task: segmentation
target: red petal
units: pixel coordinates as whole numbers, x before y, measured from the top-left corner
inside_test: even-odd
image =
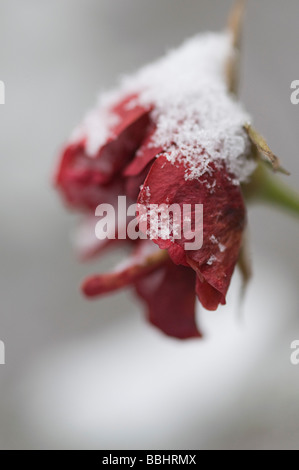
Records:
[[[150,109],[137,105],[131,108],[130,104],[136,100],[137,96],[130,96],[113,108],[112,112],[116,114],[120,119],[120,121],[111,132],[113,135],[99,151],[97,158],[100,159],[103,182],[109,182],[113,176],[127,165],[129,160],[133,157],[136,151],[141,144],[147,132],[150,121]]]
[[[183,204],[191,204],[193,209],[191,213],[192,222],[194,225],[194,210],[195,204],[203,204],[203,246],[200,250],[184,251],[185,243],[189,241],[184,238],[173,241],[157,239],[156,242],[161,248],[168,249],[170,255],[174,262],[180,264],[189,264],[196,270],[201,281],[197,285],[198,295],[204,307],[213,310],[221,303],[225,303],[225,298],[237,260],[239,255],[246,218],[245,208],[240,188],[232,183],[224,168],[218,169],[211,164],[212,175],[206,174],[199,179],[185,180],[185,168],[183,163],[173,164],[168,161],[165,155],[161,155],[152,166],[139,197],[138,202],[142,204],[179,204],[182,212]]]
[[[138,295],[148,304],[148,317],[150,322],[161,330],[167,335],[181,339],[185,339],[195,337],[202,337],[196,325],[195,314],[195,283],[196,275],[192,269],[174,265],[170,260],[169,262],[136,283],[136,288]]]
[[[151,163],[156,156],[163,151],[163,149],[154,145],[153,136],[154,138],[155,129],[152,125],[145,139],[142,144],[131,163],[127,167],[124,172],[124,176],[135,176],[140,174],[146,168],[149,163]]]
[[[124,183],[120,174],[121,170],[126,166],[142,142],[150,124],[150,110],[136,104],[136,96],[131,95],[115,106],[111,110],[119,119],[119,123],[110,129],[110,135],[105,144],[101,146],[95,156],[86,155],[87,137],[83,137],[79,142],[69,144],[63,152],[58,170],[55,177],[56,185],[60,188],[69,204],[82,208],[92,209],[102,202],[109,202],[111,194],[118,194],[123,193]]]
[[[65,200],[70,206],[81,209],[93,210],[100,204],[106,202],[114,203],[117,195],[124,193],[124,183],[119,177],[110,183],[105,185],[101,184],[102,178],[102,174],[98,167],[98,160],[86,157],[85,152],[85,144],[82,142],[78,144],[72,144],[66,148],[62,156],[56,179],[56,184],[63,195]]]
[[[149,240],[140,242],[138,247],[135,253],[127,262],[123,263],[117,268],[113,272],[99,275],[95,275],[87,279],[83,284],[82,289],[85,295],[89,297],[93,297],[105,294],[125,287],[135,282],[139,279],[156,269],[168,258],[167,254],[159,249]]]
[[[151,167],[151,163],[149,163],[142,171],[141,173],[134,176],[130,176],[126,177],[125,184],[125,194],[130,198],[135,201],[137,200],[141,187],[143,184]]]
[[[197,276],[196,285],[196,293],[200,302],[206,309],[210,311],[214,311],[218,309],[219,304],[225,305],[226,301],[224,296],[207,282],[208,281],[202,280]]]

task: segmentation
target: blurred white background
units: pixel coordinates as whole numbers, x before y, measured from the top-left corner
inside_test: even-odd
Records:
[[[299,267],[298,220],[269,208],[259,207],[249,211],[255,275],[241,315],[237,303],[239,279],[235,278],[227,306],[216,313],[199,312],[199,320],[206,335],[206,340],[181,343],[163,336],[144,321],[141,307],[127,291],[91,304],[81,297],[78,286],[85,275],[108,267],[113,259],[80,266],[72,251],[69,234],[77,218],[67,213],[51,186],[51,177],[60,146],[94,101],[98,90],[114,85],[119,74],[132,71],[200,31],[222,29],[231,5],[229,0],[58,0],[0,0],[0,79],[6,83],[6,104],[0,107],[1,198],[0,203],[1,230],[0,339],[5,342],[7,364],[0,367],[0,449],[93,448],[202,449],[299,448],[299,368],[290,364],[290,342],[299,338],[298,284]],[[247,13],[242,70],[242,98],[255,120],[255,124],[267,137],[271,145],[292,173],[289,183],[298,188],[298,135],[299,107],[290,103],[290,83],[298,78],[299,4],[297,0],[250,0]]]

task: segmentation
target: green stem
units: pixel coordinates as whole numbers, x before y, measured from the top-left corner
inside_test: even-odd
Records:
[[[280,179],[274,175],[261,163],[253,176],[251,182],[247,185],[242,186],[245,198],[249,201],[263,201],[287,210],[299,217],[299,193],[280,181]]]

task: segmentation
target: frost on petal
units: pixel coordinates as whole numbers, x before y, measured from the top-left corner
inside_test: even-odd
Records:
[[[181,339],[185,339],[195,337],[200,337],[201,335],[196,324],[195,313],[195,287],[196,275],[192,269],[175,265],[170,261],[157,270],[145,277],[139,280],[136,284],[136,290],[139,296],[146,302],[148,309],[148,318],[150,322],[161,330],[167,335]]]
[[[189,164],[188,173],[184,174],[186,179],[195,179],[205,174],[210,163],[225,164],[228,171],[234,175],[236,184],[246,182],[256,167],[255,161],[251,156],[250,140],[244,128],[245,123],[250,121],[250,117],[244,110],[241,104],[228,92],[226,76],[227,61],[234,53],[231,34],[227,32],[219,34],[208,33],[198,35],[186,41],[178,49],[171,51],[159,60],[142,68],[139,72],[122,80],[118,91],[119,95],[137,93],[137,102],[142,106],[152,106],[151,119],[155,130],[146,149],[145,155],[139,154],[141,159],[135,158],[130,171],[137,170],[138,165],[142,165],[143,159],[151,158],[150,148],[161,148],[165,151],[172,150],[168,157],[173,162],[178,162],[183,155]]]
[[[165,240],[158,237],[154,240],[162,249],[167,249],[173,261],[178,264],[190,265],[197,273],[199,280],[197,284],[197,293],[204,307],[213,310],[217,307],[219,303],[224,304],[226,295],[234,268],[238,260],[246,218],[245,208],[240,188],[233,183],[225,168],[219,169],[211,164],[210,173],[198,179],[184,180],[185,167],[183,163],[175,165],[169,162],[166,156],[161,155],[152,166],[139,197],[139,202],[146,205],[177,204],[181,207],[181,214],[183,214],[185,204],[191,204],[192,209],[190,215],[194,226],[195,204],[203,204],[203,244],[202,249],[185,251],[185,246],[188,241],[184,236],[183,226],[181,239]],[[199,231],[202,227],[195,227]]]

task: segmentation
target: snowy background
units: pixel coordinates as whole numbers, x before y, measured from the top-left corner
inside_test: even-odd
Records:
[[[119,74],[132,71],[200,31],[222,29],[232,2],[226,0],[47,0],[0,0],[0,79],[6,83],[6,105],[0,107],[1,198],[0,203],[1,226],[0,338],[6,345],[7,364],[0,367],[0,449],[33,448],[38,449],[55,448],[190,449],[299,448],[299,368],[290,364],[290,343],[299,337],[298,280],[299,275],[298,220],[269,208],[260,207],[250,210],[250,223],[255,274],[242,313],[236,301],[240,280],[235,277],[227,306],[216,313],[199,312],[199,321],[206,334],[204,341],[181,343],[163,336],[144,322],[141,307],[127,291],[91,304],[82,298],[77,287],[86,274],[104,269],[122,253],[88,265],[79,265],[72,251],[68,236],[77,218],[66,212],[49,183],[60,146],[88,108],[93,105],[97,92],[114,84]],[[298,188],[298,133],[299,107],[290,103],[290,83],[298,78],[299,2],[290,0],[284,4],[279,0],[253,0],[249,2],[245,31],[242,76],[242,98],[256,123],[292,174],[288,182]]]

